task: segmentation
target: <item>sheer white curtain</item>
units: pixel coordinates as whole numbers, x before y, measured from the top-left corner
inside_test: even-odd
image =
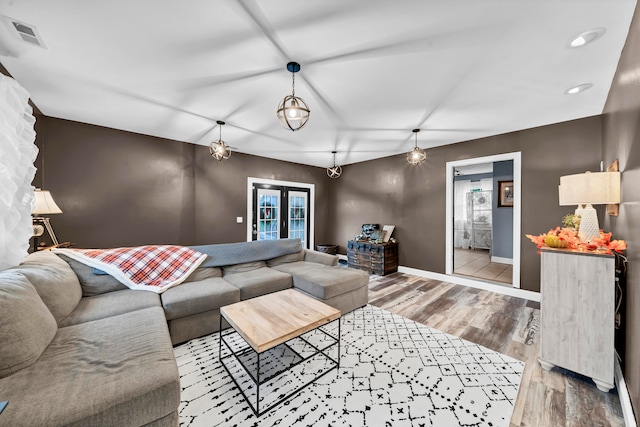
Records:
[[[492,190],[493,186],[493,178],[485,178],[478,181],[464,180],[456,180],[454,183],[454,248],[468,248],[468,242],[471,227],[467,220],[467,194],[473,190],[488,191]]]
[[[17,265],[26,257],[32,232],[31,214],[34,195],[32,184],[36,169],[33,164],[39,151],[34,143],[35,139],[35,132],[33,128],[35,121],[31,107],[28,103],[29,95],[15,80],[0,74],[0,270]]]

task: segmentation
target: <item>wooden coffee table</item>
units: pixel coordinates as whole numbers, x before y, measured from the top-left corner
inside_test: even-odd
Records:
[[[220,338],[219,353],[220,361],[229,374],[255,414],[259,416],[279,405],[321,377],[339,367],[340,353],[340,311],[332,307],[292,289],[288,289],[228,305],[220,309]],[[277,384],[278,379],[292,371],[295,367],[318,357],[322,357],[331,362],[332,368],[321,370],[311,378],[303,381],[301,386],[283,392]],[[256,403],[255,409],[249,397],[249,390],[241,386],[225,362],[228,358],[233,358],[234,365],[249,375],[255,385]],[[260,387],[268,382],[278,391],[277,400],[267,405],[266,409],[260,412]],[[321,327],[337,320],[338,324],[338,335],[334,336]],[[268,358],[269,372],[261,374],[261,355]],[[328,349],[337,345],[337,355],[335,359],[328,355]],[[223,317],[233,328],[222,331],[222,322]],[[314,342],[307,335],[317,334],[322,338]],[[229,351],[226,355],[221,354],[223,343]],[[272,365],[279,365],[278,357],[283,361],[277,370]],[[304,354],[295,348],[305,348]],[[237,334],[243,339],[238,340]]]

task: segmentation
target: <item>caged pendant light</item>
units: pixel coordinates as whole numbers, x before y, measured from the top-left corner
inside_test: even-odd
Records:
[[[407,153],[407,160],[411,165],[416,166],[422,163],[426,160],[426,154],[423,150],[418,147],[417,139],[417,135],[420,131],[420,129],[414,129],[412,131],[415,135],[415,146],[413,150]]]
[[[336,165],[336,155],[337,151],[332,151],[333,155],[333,165],[332,167],[328,167],[326,171],[328,176],[333,179],[336,179],[340,177],[342,173],[342,167],[338,165]]]
[[[222,140],[221,135],[221,131],[223,124],[224,126],[226,122],[218,120],[216,123],[219,125],[219,139],[216,141],[214,141],[210,144],[209,149],[211,155],[215,160],[221,161],[229,158],[231,154],[231,148]]]
[[[283,100],[279,103],[277,111],[277,116],[282,126],[286,129],[293,131],[298,130],[305,126],[308,121],[310,114],[309,108],[306,102],[301,98],[295,96],[295,73],[300,71],[300,65],[295,62],[289,62],[287,65],[287,70],[292,73],[292,94],[285,96]]]

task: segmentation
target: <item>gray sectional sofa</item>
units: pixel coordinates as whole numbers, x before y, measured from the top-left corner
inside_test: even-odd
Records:
[[[193,247],[210,256],[185,282],[160,294],[129,289],[113,278],[76,261],[47,251],[31,254],[21,266],[0,272],[0,401],[8,400],[9,404],[0,416],[0,425],[22,426],[61,425],[84,426],[177,426],[180,397],[180,382],[172,346],[219,330],[219,308],[227,304],[292,287],[339,309],[345,313],[368,303],[368,275],[362,271],[336,267],[337,257],[302,249],[298,240],[271,241]]]

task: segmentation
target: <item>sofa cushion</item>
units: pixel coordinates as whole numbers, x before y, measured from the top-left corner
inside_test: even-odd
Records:
[[[146,291],[126,289],[88,297],[82,298],[76,309],[59,324],[60,327],[73,325],[110,317],[126,313],[151,307],[161,307],[160,297],[157,293]]]
[[[96,274],[93,268],[80,262],[61,254],[58,254],[59,257],[66,261],[78,277],[82,290],[82,294],[84,297],[88,297],[118,290],[128,289],[127,287],[112,276],[107,274],[102,274],[103,272]]]
[[[211,278],[200,281],[185,283],[171,288],[161,294],[161,299],[167,320],[170,320],[215,309],[233,303],[240,301],[240,290],[222,278]]]
[[[36,290],[21,272],[10,270],[0,271],[0,379],[13,374],[31,365],[36,362],[58,331],[56,320],[41,299]]]
[[[43,426],[142,426],[165,417],[178,409],[180,398],[179,375],[165,319],[161,308],[156,307],[59,329],[58,334],[35,364],[3,380],[2,389],[2,399],[10,401],[0,418],[0,424],[10,426],[24,425]]]
[[[301,289],[307,293],[323,300],[326,300],[368,285],[369,275],[364,271],[339,267],[331,267],[306,261],[302,261],[273,267],[274,269],[288,273],[292,275],[294,287]]]
[[[185,279],[183,283],[198,281],[203,280],[209,278],[218,277],[222,277],[222,269],[215,267],[199,267],[186,279]]]
[[[274,292],[290,288],[292,287],[293,283],[291,275],[266,267],[242,273],[232,274],[225,276],[225,280],[240,289],[240,294],[241,300],[247,299]]]
[[[39,251],[29,255],[21,265],[15,268],[27,277],[29,281],[34,287],[42,300],[49,309],[58,323],[73,311],[82,297],[82,290],[77,276],[67,263],[50,251]]]
[[[339,259],[336,255],[332,255],[325,253],[317,251],[309,250],[305,250],[304,261],[312,262],[329,266],[337,266]]]
[[[266,261],[267,266],[270,267],[292,262],[303,261],[305,257],[305,250],[300,251],[295,253],[285,255],[271,259]]]
[[[244,263],[240,264],[236,264],[222,267],[223,271],[223,276],[226,276],[230,274],[234,274],[247,272],[261,268],[266,267],[266,262],[262,261],[256,261],[254,262]]]
[[[203,312],[183,317],[173,319],[168,321],[168,325],[172,342],[175,345],[186,342],[192,339],[204,336],[219,331],[220,325],[220,309],[214,309]],[[226,323],[223,323],[223,328],[227,327]]]
[[[368,286],[363,286],[353,291],[344,293],[328,299],[321,299],[322,302],[335,308],[341,311],[342,315],[343,315],[357,308],[367,305],[368,301]],[[298,288],[293,288],[300,292],[313,298],[320,299],[308,293]]]
[[[191,248],[208,255],[207,259],[199,266],[203,267],[219,267],[234,264],[245,263],[270,259],[287,254],[299,252],[302,250],[300,239],[279,239],[277,240],[265,240],[223,244],[192,246]]]

